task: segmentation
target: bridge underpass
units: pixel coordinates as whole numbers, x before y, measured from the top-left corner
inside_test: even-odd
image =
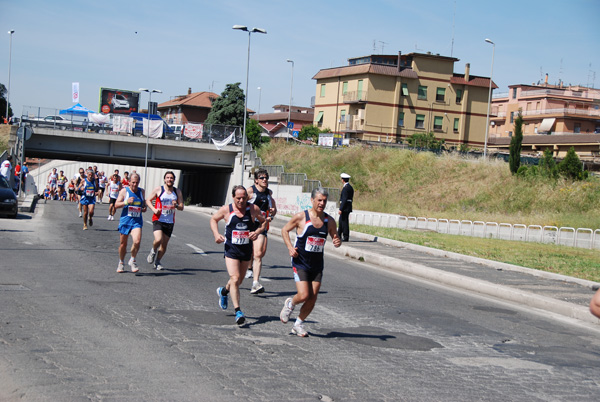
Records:
[[[222,205],[226,201],[228,190],[232,185],[234,177],[240,177],[241,171],[240,160],[241,146],[229,145],[219,150],[211,143],[149,138],[148,143],[148,167],[181,171],[177,186],[181,189],[184,197],[194,204],[211,205]],[[34,127],[32,136],[25,143],[25,155],[31,158],[60,159],[64,160],[119,164],[140,166],[139,172],[143,173],[143,169],[146,152],[146,137],[137,137],[122,135],[66,131],[48,128]]]

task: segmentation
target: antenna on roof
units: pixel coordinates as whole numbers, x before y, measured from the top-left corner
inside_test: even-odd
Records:
[[[385,45],[389,43],[383,41],[379,41],[379,42],[381,45],[381,54],[384,54],[384,45]]]
[[[453,51],[455,32],[455,23],[456,5],[456,1],[454,1],[453,19],[452,32],[451,51],[451,52],[450,56],[453,57]]]

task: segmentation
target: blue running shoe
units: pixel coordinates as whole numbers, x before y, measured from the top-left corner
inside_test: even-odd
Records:
[[[243,312],[241,311],[237,311],[235,316],[236,318],[236,324],[241,326],[242,325],[244,324],[245,320],[245,316]]]
[[[219,287],[217,290],[217,293],[219,297],[219,306],[224,310],[226,310],[228,307],[228,296],[222,296],[222,290],[224,289],[223,287]]]

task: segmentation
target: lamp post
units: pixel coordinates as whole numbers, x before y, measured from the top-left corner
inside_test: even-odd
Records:
[[[144,190],[146,190],[147,184],[147,176],[148,154],[149,141],[150,129],[150,119],[151,99],[152,93],[162,93],[162,91],[157,89],[139,88],[139,92],[149,92],[148,113],[147,131],[146,136],[147,138],[145,152],[144,178]]]
[[[261,94],[261,87],[258,87],[259,95],[258,109],[257,114],[257,120],[260,124],[260,112]]]
[[[6,105],[6,112],[5,116],[8,122],[9,116],[9,110],[10,88],[11,66],[12,41],[12,37],[15,31],[16,30],[11,30],[7,32],[10,36],[9,43],[9,55],[8,76],[8,83]]]
[[[495,50],[495,43],[486,37],[485,42],[492,44],[493,48],[492,58],[491,71],[489,83],[488,105],[487,106],[486,129],[485,133],[484,152],[484,160],[487,156],[487,147],[489,128],[490,111],[491,103],[492,81]]]
[[[247,112],[248,90],[249,73],[250,53],[250,39],[252,33],[258,33],[267,34],[267,30],[260,28],[252,28],[250,31],[247,26],[239,25],[234,25],[232,29],[248,32],[248,53],[247,58],[246,81],[245,93],[244,106],[244,119],[243,123],[242,146],[242,156],[241,161],[242,167],[241,184],[243,185],[245,165],[244,158],[245,160],[246,127]]]
[[[289,139],[290,135],[290,131],[291,111],[292,100],[293,82],[294,62],[293,60],[287,59],[286,61],[290,63],[291,63],[291,77],[290,94],[290,98],[288,112],[288,130],[286,139],[286,143]]]

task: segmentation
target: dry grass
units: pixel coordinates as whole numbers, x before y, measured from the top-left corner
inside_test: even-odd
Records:
[[[429,153],[393,149],[354,147],[333,150],[279,143],[273,143],[259,151],[264,164],[282,164],[288,172],[305,172],[310,179],[319,179],[324,186],[339,187],[339,173],[344,171],[350,174],[355,188],[355,209],[414,216],[559,226],[600,228],[600,183],[597,179],[584,182],[554,181],[543,179],[526,179],[512,176],[506,163],[496,160],[487,162],[450,155],[439,156]]]

